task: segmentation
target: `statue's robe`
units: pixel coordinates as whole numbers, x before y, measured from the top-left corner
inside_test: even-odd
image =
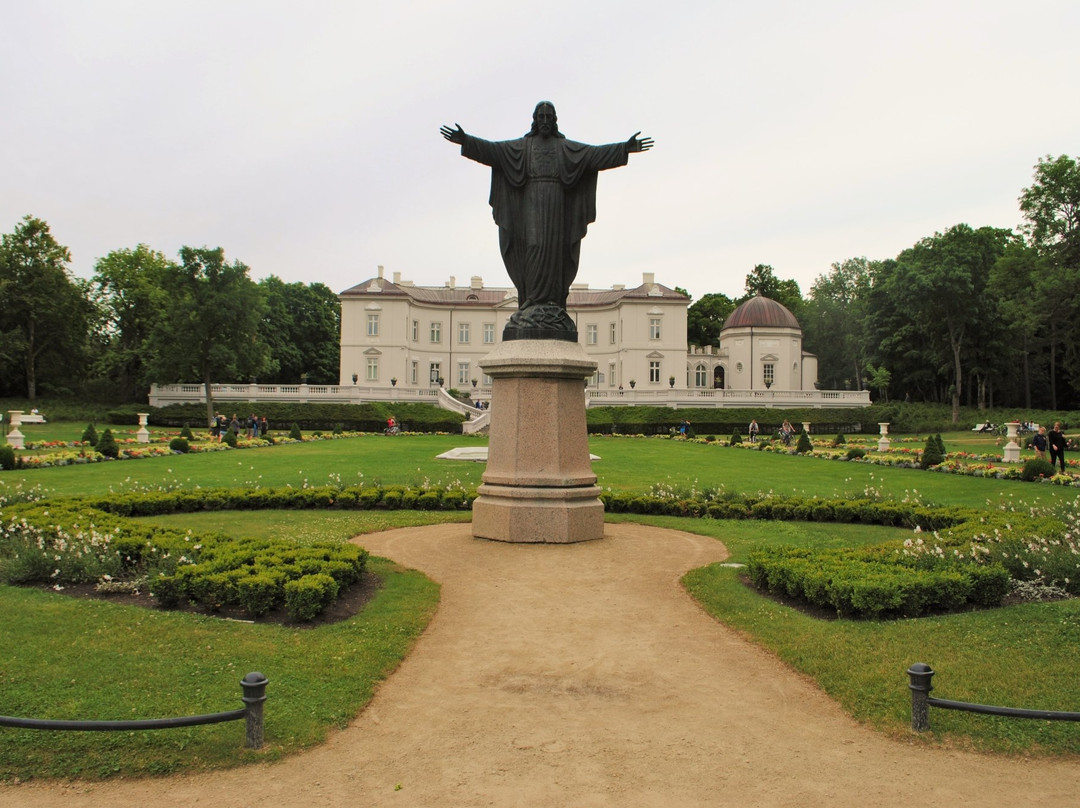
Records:
[[[492,168],[490,203],[499,230],[501,252],[507,271],[518,292],[519,314],[532,307],[555,305],[565,310],[569,290],[577,272],[581,241],[590,223],[594,221],[597,172],[626,165],[629,156],[625,143],[594,146],[570,141],[561,136],[528,135],[516,140],[493,142],[466,135],[462,155]]]

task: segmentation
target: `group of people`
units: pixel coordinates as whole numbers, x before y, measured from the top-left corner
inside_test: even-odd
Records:
[[[237,413],[233,414],[231,420],[227,419],[222,413],[217,413],[210,426],[211,435],[220,443],[224,438],[225,434],[231,432],[238,436],[242,434],[248,438],[265,437],[268,431],[268,422],[265,416],[260,417],[252,413],[244,422],[239,419]]]
[[[1032,439],[1032,445],[1038,458],[1047,460],[1047,451],[1049,451],[1049,460],[1052,466],[1059,466],[1062,473],[1066,470],[1065,460],[1065,451],[1067,447],[1067,440],[1062,430],[1062,422],[1055,422],[1053,428],[1049,431],[1042,425]]]

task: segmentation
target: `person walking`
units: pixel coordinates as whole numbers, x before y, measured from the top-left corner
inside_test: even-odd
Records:
[[[1048,446],[1048,441],[1046,432],[1046,428],[1041,426],[1036,434],[1032,437],[1032,445],[1038,459],[1046,460],[1046,450]]]
[[[1061,422],[1055,422],[1052,430],[1050,430],[1047,436],[1050,458],[1050,462],[1052,466],[1060,464],[1060,471],[1064,474],[1066,469],[1065,458],[1065,451],[1067,447],[1067,441],[1065,435],[1063,434]]]

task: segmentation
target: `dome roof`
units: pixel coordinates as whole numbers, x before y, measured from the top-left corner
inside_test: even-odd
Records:
[[[757,295],[734,309],[725,322],[722,330],[740,327],[764,327],[801,329],[796,317],[784,306],[775,300]]]

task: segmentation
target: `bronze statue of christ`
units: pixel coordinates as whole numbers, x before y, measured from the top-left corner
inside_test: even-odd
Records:
[[[469,135],[458,125],[441,127],[442,136],[461,147],[462,156],[492,167],[490,202],[499,231],[500,247],[505,266],[518,294],[518,311],[513,314],[504,330],[503,339],[548,339],[577,340],[576,326],[566,311],[566,301],[578,268],[581,240],[586,234],[588,225],[594,221],[597,172],[626,165],[630,153],[646,151],[654,145],[651,137],[639,138],[640,131],[624,142],[596,146],[569,141],[558,130],[555,108],[550,102],[542,101],[535,107],[531,131],[520,139],[493,142]]]

